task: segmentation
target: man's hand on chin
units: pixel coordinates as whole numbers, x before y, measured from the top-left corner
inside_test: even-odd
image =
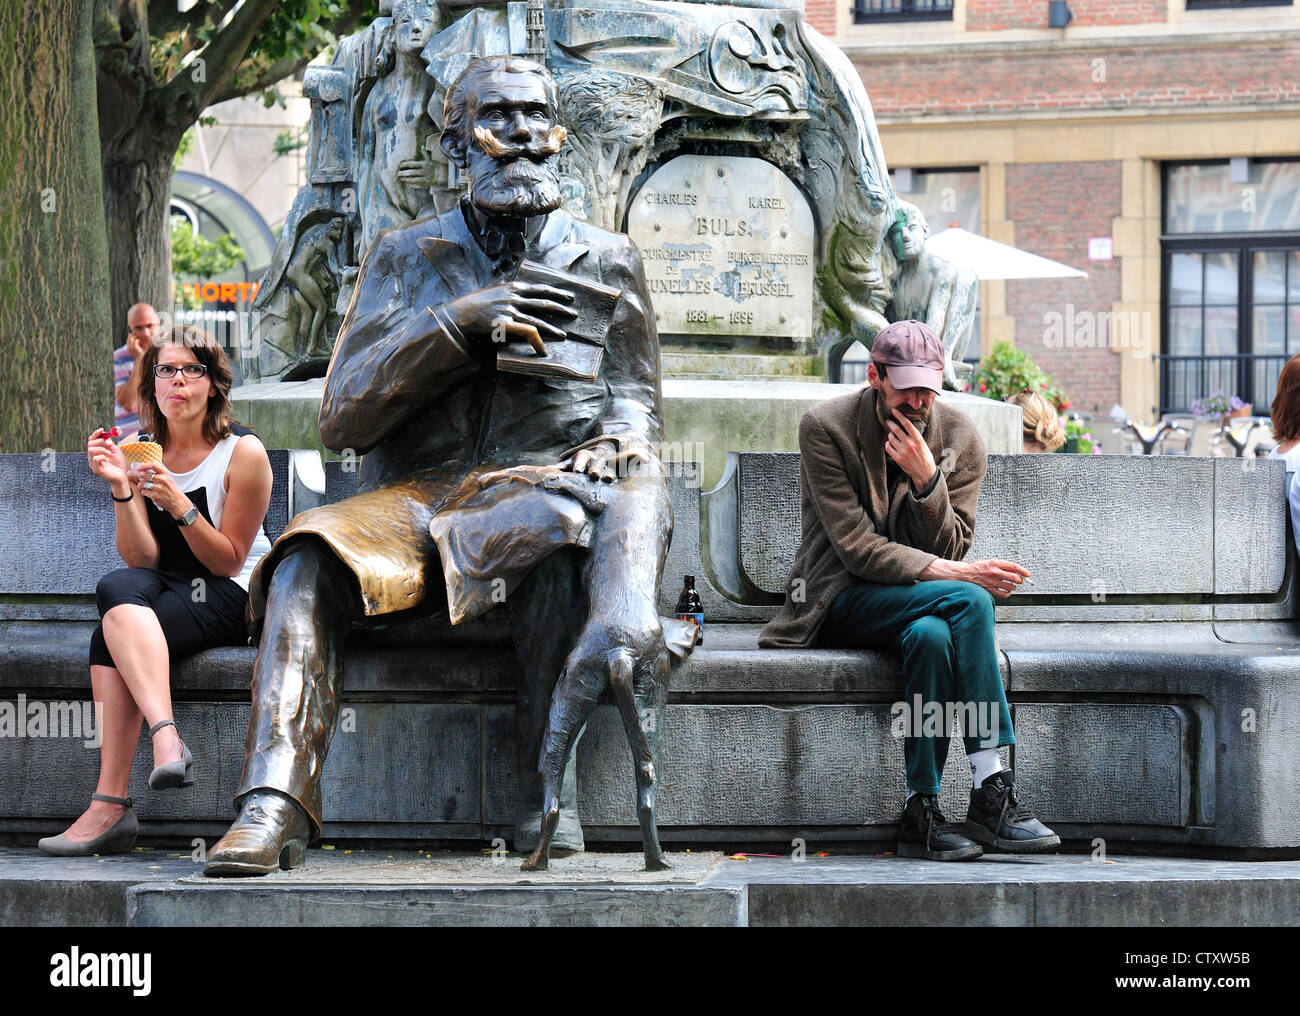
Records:
[[[886,421],[886,434],[885,449],[890,458],[910,477],[914,493],[925,489],[935,477],[936,467],[931,451],[914,424],[896,407],[893,411],[894,420]]]

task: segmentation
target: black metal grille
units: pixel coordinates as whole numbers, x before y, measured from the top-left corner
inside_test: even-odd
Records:
[[[1186,0],[1186,9],[1190,10],[1205,9],[1226,9],[1261,6],[1291,6],[1294,0]]]
[[[1285,355],[1236,354],[1232,355],[1161,355],[1156,357],[1160,366],[1160,414],[1188,411],[1192,402],[1221,391],[1228,395],[1237,395],[1252,405],[1255,415],[1266,415],[1275,395],[1281,370],[1289,358]]]
[[[854,8],[854,18],[856,23],[908,20],[952,20],[954,0],[856,0]]]

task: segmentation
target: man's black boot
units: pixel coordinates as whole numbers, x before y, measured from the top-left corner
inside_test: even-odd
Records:
[[[1031,809],[1017,801],[1013,788],[1013,770],[1004,770],[985,779],[980,789],[973,789],[965,827],[967,835],[988,847],[1011,852],[1040,852],[1059,847],[1061,838],[1034,817]]]
[[[917,794],[913,795],[906,803],[901,820],[897,852],[899,857],[920,858],[939,861],[959,861],[979,858],[983,852],[981,847],[963,834],[956,825],[948,823],[940,811],[936,796]]]

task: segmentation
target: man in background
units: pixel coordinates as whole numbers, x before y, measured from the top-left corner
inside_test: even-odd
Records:
[[[127,315],[128,336],[124,345],[114,351],[113,357],[115,390],[114,423],[124,440],[141,430],[138,414],[139,396],[138,364],[159,326],[159,320],[153,308],[145,303],[138,303],[130,308]]]

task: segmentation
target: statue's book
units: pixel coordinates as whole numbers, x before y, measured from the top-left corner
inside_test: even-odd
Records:
[[[618,290],[549,266],[524,260],[515,276],[516,280],[548,285],[571,292],[574,298],[570,306],[577,312],[575,317],[559,322],[566,330],[566,340],[546,342],[547,356],[539,356],[527,342],[507,343],[497,354],[497,368],[505,372],[591,381],[597,380],[607,335],[620,294]]]
[[[578,380],[597,381],[604,352],[603,346],[575,340],[546,342],[547,356],[539,356],[527,342],[506,344],[497,354],[497,370],[513,373]]]

